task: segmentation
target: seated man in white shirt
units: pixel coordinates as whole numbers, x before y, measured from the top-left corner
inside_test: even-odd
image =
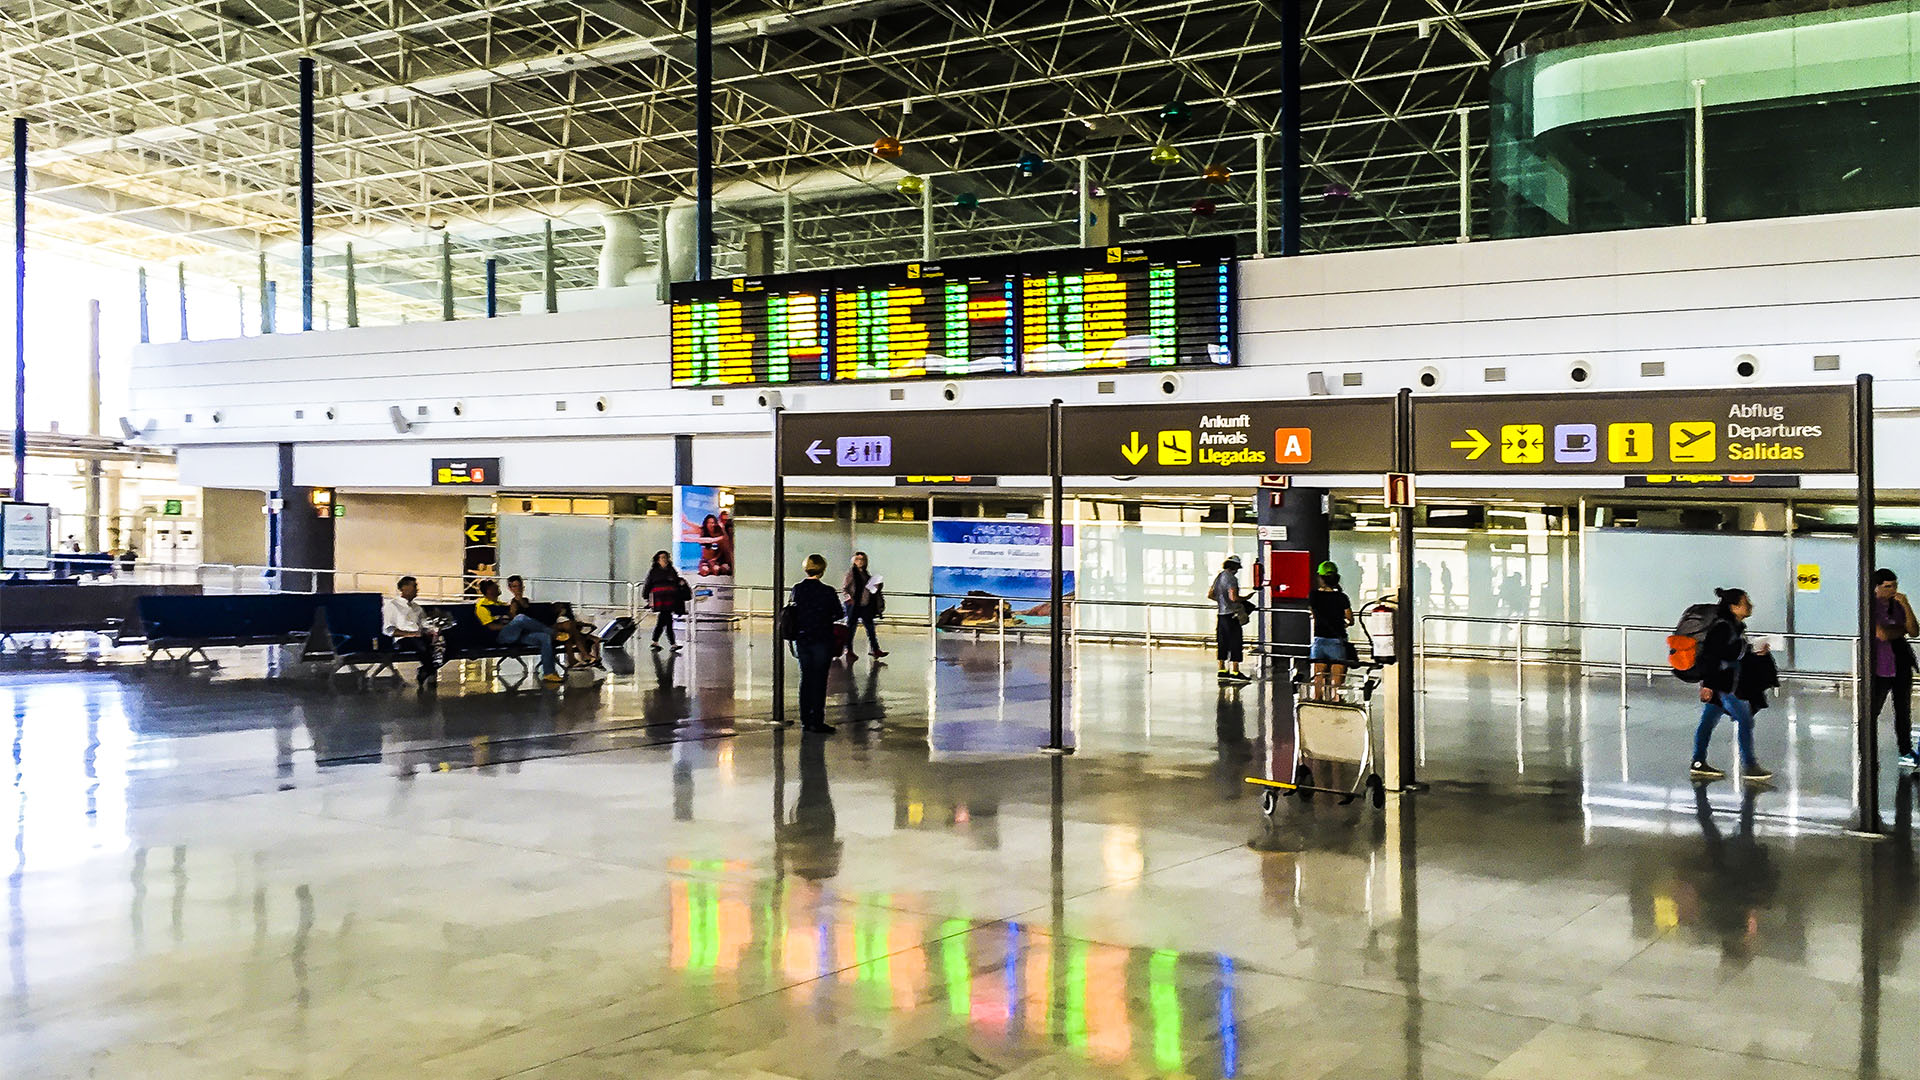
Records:
[[[397,583],[398,596],[384,598],[383,604],[383,632],[394,641],[396,652],[413,654],[419,661],[417,680],[422,687],[435,683],[437,676],[437,661],[433,630],[425,624],[425,612],[416,601],[418,586],[415,576],[404,576]]]

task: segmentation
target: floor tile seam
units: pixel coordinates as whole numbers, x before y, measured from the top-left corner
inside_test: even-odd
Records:
[[[1011,919],[995,919],[979,922],[968,919],[966,928],[924,939],[913,945],[877,954],[864,962],[838,967],[803,980],[785,983],[705,1010],[695,1014],[637,1030],[612,1041],[598,1044],[540,1063],[506,1073],[493,1074],[493,1080],[506,1080],[531,1074],[562,1062],[585,1057],[605,1048],[672,1028],[696,1022],[752,1003],[837,979],[845,972],[855,970],[984,929],[1009,923]]]

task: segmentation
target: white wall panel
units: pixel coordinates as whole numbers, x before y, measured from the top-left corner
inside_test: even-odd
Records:
[[[278,487],[278,447],[270,445],[182,446],[177,454],[180,484],[197,487],[240,488],[264,491]]]
[[[1735,356],[1758,356],[1761,382],[1842,381],[1869,370],[1882,380],[1881,401],[1910,400],[1905,388],[1920,371],[1920,209],[1246,261],[1240,266],[1242,367],[1183,373],[1179,400],[1306,396],[1308,372],[1323,371],[1339,393],[1341,374],[1362,373],[1362,394],[1389,394],[1430,364],[1443,372],[1441,393],[1574,390],[1567,368],[1575,358],[1591,363],[1595,376],[1578,389],[1650,389],[1731,382]],[[702,482],[760,486],[770,481],[764,445],[769,422],[753,388],[676,390],[669,387],[667,309],[647,306],[143,347],[135,355],[130,412],[135,424],[155,423],[154,442],[183,446],[182,469],[213,486],[270,487],[272,448],[241,449],[238,444],[300,443],[307,483],[414,485],[432,456],[502,456],[509,485],[544,488],[661,486],[671,480],[671,435],[696,435],[696,474]],[[1109,374],[960,382],[962,406],[1165,401],[1151,375]],[[906,386],[896,402],[885,385],[784,388],[785,404],[794,411],[942,408],[938,379]],[[1815,374],[1810,358],[1830,352],[1842,356],[1841,371]],[[415,427],[397,435],[387,414],[397,404]],[[1641,378],[1646,360],[1668,365],[1663,379]],[[1487,367],[1506,368],[1505,382],[1486,383]]]

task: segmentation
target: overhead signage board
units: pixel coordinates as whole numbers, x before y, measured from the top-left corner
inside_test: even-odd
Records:
[[[1854,471],[1854,390],[1844,384],[1814,387],[1705,389],[1614,393],[1415,398],[1413,406],[1415,472],[1425,474],[1646,475],[1751,473],[1788,474],[1850,473]]]
[[[431,463],[431,484],[435,486],[495,486],[499,484],[500,458],[474,458],[450,459],[434,458]]]
[[[785,475],[792,477],[883,477],[891,483],[896,476],[1031,476],[1048,474],[1048,410],[1030,408],[787,414],[782,421],[782,457]]]
[[[1015,331],[1015,272],[1011,257],[995,258],[916,263],[836,272],[833,276],[832,377],[839,382],[1018,373]]]
[[[0,569],[11,571],[27,571],[48,570],[51,564],[51,511],[47,504],[7,502],[0,504]]]
[[[1392,470],[1395,402],[1393,398],[1277,402],[1077,407],[1063,410],[1063,473],[1078,476],[1241,476],[1382,473]]]
[[[1098,371],[1181,366],[1231,366],[1235,361],[1235,249],[1230,237],[1213,238],[1029,254],[1021,257],[1021,370],[1028,372]]]

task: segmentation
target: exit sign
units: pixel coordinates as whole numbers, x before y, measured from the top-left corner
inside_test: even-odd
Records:
[[[183,514],[183,504],[181,499],[168,499],[164,501],[163,514],[169,516],[179,516]]]

